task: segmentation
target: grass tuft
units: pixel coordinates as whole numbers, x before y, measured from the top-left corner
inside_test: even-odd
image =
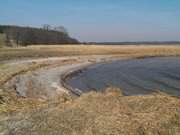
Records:
[[[9,119],[9,125],[6,134],[12,133],[14,135],[37,135],[41,134],[46,135],[60,135],[58,134],[65,135],[180,135],[180,100],[174,97],[166,95],[159,94],[155,94],[143,96],[122,96],[121,92],[116,91],[115,88],[111,89],[109,88],[106,92],[102,93],[92,92],[85,94],[78,98],[74,98],[67,96],[69,95],[64,94],[57,98],[52,101],[48,101],[46,105],[30,112],[26,113],[17,114],[13,120],[10,116]],[[10,128],[11,127],[16,127],[16,129]]]

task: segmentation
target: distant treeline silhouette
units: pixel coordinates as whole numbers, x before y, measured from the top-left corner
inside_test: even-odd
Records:
[[[78,40],[75,39],[70,37],[67,31],[64,27],[60,26],[59,27],[51,28],[50,25],[44,25],[42,26],[44,27],[40,28],[24,27],[7,25],[6,25],[0,25],[0,33],[1,33],[5,34],[5,42],[7,46],[14,46],[12,45],[21,46],[25,46],[35,44],[48,44],[46,45],[55,44],[75,44],[79,43]]]

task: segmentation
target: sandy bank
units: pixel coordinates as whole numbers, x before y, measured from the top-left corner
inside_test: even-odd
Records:
[[[78,56],[60,57],[36,59],[23,60],[19,61],[12,61],[8,63],[13,66],[18,64],[27,63],[31,63],[35,62],[36,63],[45,62],[49,64],[49,66],[38,69],[34,71],[29,71],[25,73],[18,75],[14,77],[4,85],[6,90],[14,90],[16,91],[18,95],[25,97],[36,98],[43,98],[41,99],[51,98],[58,94],[62,92],[68,93],[72,93],[77,92],[75,93],[79,93],[81,92],[76,90],[72,91],[73,90],[69,91],[69,89],[65,88],[62,82],[62,77],[87,66],[93,64],[100,62],[103,62],[113,60],[122,59],[122,57],[114,56],[95,55],[91,56]]]

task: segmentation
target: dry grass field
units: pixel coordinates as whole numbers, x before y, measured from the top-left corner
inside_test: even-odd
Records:
[[[125,135],[180,135],[180,102],[179,98],[173,97],[163,93],[154,93],[150,95],[140,96],[123,96],[120,89],[110,88],[103,93],[89,92],[91,93],[84,94],[80,97],[74,97],[64,94],[60,95],[55,98],[44,101],[19,97],[14,92],[5,92],[2,87],[2,84],[15,75],[46,66],[49,64],[45,63],[39,63],[21,64],[14,66],[7,65],[4,61],[9,60],[17,60],[27,58],[70,56],[75,55],[79,56],[84,55],[110,55],[134,58],[135,57],[141,58],[159,56],[180,56],[180,47],[176,45],[172,46],[137,46],[133,45],[127,46],[112,46],[80,45],[76,46],[72,45],[68,45],[58,46],[59,45],[45,46],[35,46],[12,48],[0,48],[0,106],[0,135],[45,135]]]
[[[143,45],[135,46],[137,45],[119,46],[112,46],[108,45],[104,46],[103,45],[99,46],[95,45],[51,45],[49,46],[39,45],[37,46],[20,47],[16,48],[1,48],[0,51],[0,61],[5,60],[21,58],[43,57],[47,57],[76,55],[115,55],[144,57],[145,56],[172,56],[180,55],[180,47],[177,45],[172,46],[165,45],[157,46],[153,45],[153,46],[148,45],[148,46]]]
[[[73,98],[67,95],[60,95],[59,97],[45,103],[43,107],[26,112],[16,113],[17,114],[7,121],[1,121],[2,126],[4,127],[5,135],[11,135],[9,134],[18,135],[60,135],[58,134],[65,135],[180,135],[180,100],[162,93],[155,93],[151,95],[141,96],[131,96],[127,97],[122,95],[119,89],[109,88],[106,92],[102,93],[91,92],[87,94],[85,94],[78,98]]]

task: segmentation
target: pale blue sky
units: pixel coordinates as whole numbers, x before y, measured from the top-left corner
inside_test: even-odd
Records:
[[[49,24],[55,26],[61,25],[65,26],[68,30],[71,36],[77,38],[81,41],[146,41],[176,41],[180,41],[180,0],[0,0],[0,24],[9,24],[40,27],[44,24]]]

